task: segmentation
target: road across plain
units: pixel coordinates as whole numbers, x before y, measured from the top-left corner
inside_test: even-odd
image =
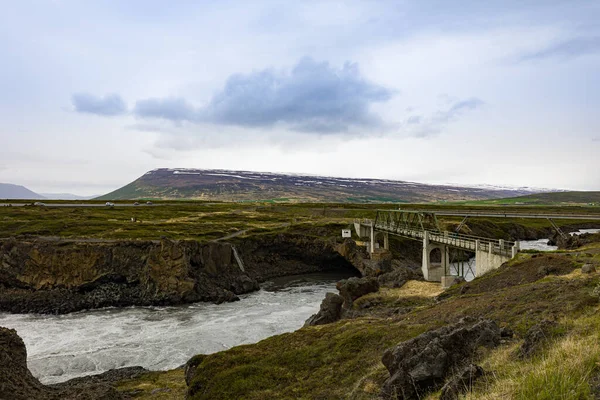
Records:
[[[430,210],[392,210],[398,212],[406,211],[413,212],[417,212],[432,213],[441,216],[473,217],[492,217],[515,218],[526,218],[549,219],[565,219],[588,220],[600,220],[600,214],[571,214],[541,213],[530,213],[508,212],[488,212],[466,211],[462,212],[456,211]],[[382,211],[391,211],[389,210],[379,210]]]
[[[6,206],[19,207],[25,206],[40,207],[106,207],[104,208],[113,207],[141,207],[145,206],[148,207],[153,206],[157,206],[154,204],[149,205],[144,203],[137,205],[131,203],[115,203],[111,206],[108,206],[103,203],[44,203],[43,206],[32,203],[0,203],[0,207]],[[162,204],[157,204],[158,205]]]

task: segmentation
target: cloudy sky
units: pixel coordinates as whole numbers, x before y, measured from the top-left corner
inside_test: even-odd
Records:
[[[550,0],[273,1],[45,0],[1,0],[0,5],[0,182],[22,184],[37,192],[72,192],[80,194],[101,194],[132,181],[150,169],[168,167],[236,169],[356,177],[379,177],[433,183],[485,184],[600,190],[600,1]]]

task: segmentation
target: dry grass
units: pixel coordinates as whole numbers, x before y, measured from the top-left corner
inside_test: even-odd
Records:
[[[597,307],[589,315],[573,320],[567,318],[562,320],[561,325],[570,327],[567,334],[550,342],[541,353],[529,360],[520,360],[515,356],[521,342],[514,342],[495,350],[482,360],[481,365],[488,372],[488,376],[479,382],[472,393],[466,396],[467,399],[495,400],[500,399],[594,399],[590,385],[590,378],[599,371],[600,363],[600,318]]]
[[[128,398],[135,398],[155,400],[172,400],[185,398],[187,387],[185,383],[183,370],[182,368],[163,372],[151,372],[133,380],[120,382],[117,389],[129,396]]]
[[[398,295],[406,297],[416,296],[421,297],[434,297],[439,295],[443,290],[440,284],[436,282],[431,282],[417,281],[411,280],[404,285],[398,289]]]

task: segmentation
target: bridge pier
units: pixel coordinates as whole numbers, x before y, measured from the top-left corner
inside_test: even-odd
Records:
[[[449,265],[449,249],[446,245],[435,243],[436,244],[430,242],[429,232],[424,231],[423,242],[422,270],[425,281],[442,282],[442,276],[446,275],[446,271]],[[433,264],[431,261],[431,252],[436,249],[439,249],[441,254],[441,259],[439,264]]]

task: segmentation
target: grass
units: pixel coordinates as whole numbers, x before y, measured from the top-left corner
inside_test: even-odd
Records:
[[[181,201],[156,202],[154,206],[122,207],[0,207],[0,237],[24,235],[41,236],[58,236],[70,238],[133,239],[158,239],[163,236],[173,239],[213,240],[240,231],[246,231],[250,234],[263,232],[277,232],[297,228],[303,231],[305,227],[338,224],[338,228],[351,226],[355,218],[374,218],[376,208],[390,208],[390,205],[340,204],[287,204],[265,203],[216,203]],[[466,233],[508,239],[513,234],[543,235],[552,231],[547,220],[523,219],[471,218],[464,229]],[[406,205],[412,209],[483,210],[491,207],[471,207],[456,205]],[[453,230],[461,218],[445,217],[441,219],[442,228]],[[578,207],[553,207],[552,212],[581,212]],[[562,226],[581,225],[584,221],[556,220]],[[80,203],[99,203],[92,201]],[[51,204],[64,202],[46,202]]]
[[[193,399],[231,399],[235,398],[254,399],[276,398],[281,399],[318,399],[341,398],[369,398],[376,395],[379,387],[378,382],[385,371],[379,360],[383,351],[394,343],[416,336],[430,327],[422,325],[389,324],[384,321],[365,318],[322,326],[305,328],[293,333],[271,337],[254,345],[242,346],[206,357],[199,367],[193,385],[202,388]]]
[[[463,204],[480,205],[508,205],[512,206],[519,205],[528,205],[545,206],[568,205],[600,206],[600,191],[568,191],[566,192],[557,192],[541,193],[509,198],[484,200],[463,202]]]
[[[164,400],[181,399],[185,398],[187,387],[184,380],[184,372],[182,368],[163,372],[152,372],[145,374],[140,377],[133,380],[125,380],[118,383],[117,390],[126,394],[131,398],[136,398],[152,400]]]
[[[574,319],[566,317],[561,321],[561,325],[568,326],[568,334],[551,339],[541,353],[529,360],[519,360],[515,356],[521,341],[517,341],[493,351],[481,362],[482,367],[489,372],[488,377],[478,383],[466,399],[537,399],[542,400],[565,399],[593,399],[594,382],[593,377],[599,373],[600,359],[600,318],[597,308],[588,310],[587,315]]]
[[[529,253],[519,261],[449,291],[443,299],[434,302],[440,287],[424,282],[409,282],[404,288],[379,290],[356,301],[359,308],[362,301],[370,303],[369,313],[358,318],[321,326],[304,328],[295,332],[270,338],[253,345],[240,346],[224,352],[205,356],[200,364],[194,383],[199,389],[192,399],[261,398],[302,399],[376,399],[383,382],[388,375],[381,362],[381,356],[386,348],[413,337],[424,331],[457,321],[464,316],[492,318],[502,326],[510,326],[520,338],[534,324],[544,318],[561,320],[556,336],[542,352],[531,360],[520,360],[514,355],[520,343],[519,339],[481,355],[480,364],[490,373],[479,383],[469,398],[566,399],[590,399],[590,376],[597,371],[599,358],[600,318],[598,314],[598,297],[591,294],[600,281],[599,274],[585,275],[579,271],[580,262],[564,253],[533,258]],[[541,264],[551,267],[551,275],[538,275]],[[409,304],[412,310],[404,313],[392,312]],[[595,259],[596,255],[591,253],[587,258]],[[459,290],[468,285],[466,292]]]

